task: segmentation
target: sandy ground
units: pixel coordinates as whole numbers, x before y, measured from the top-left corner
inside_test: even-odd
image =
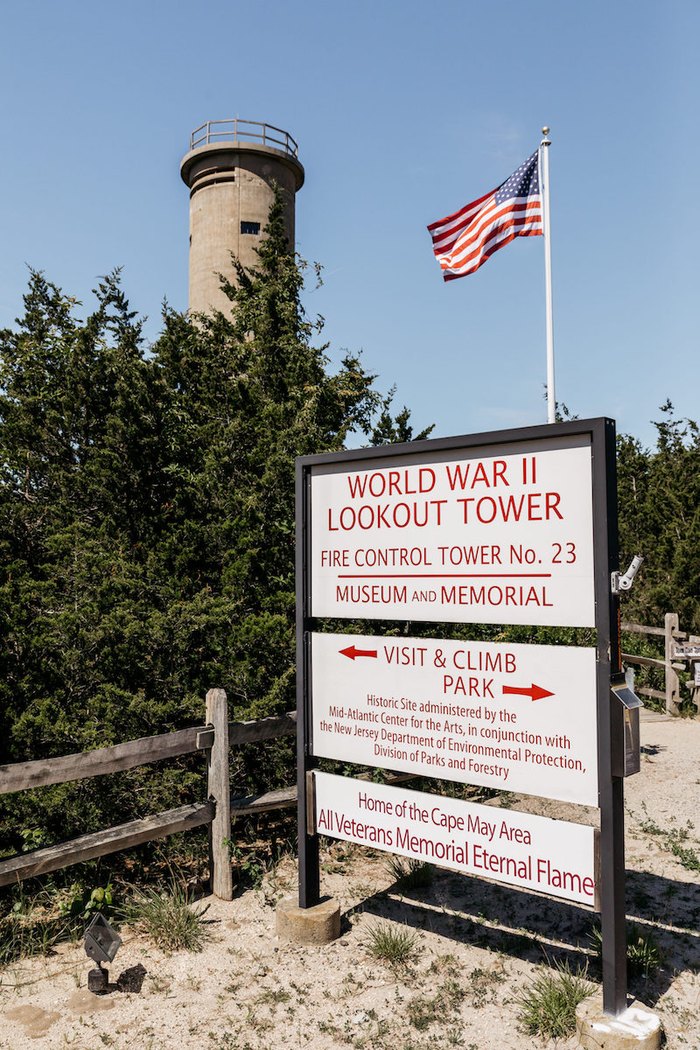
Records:
[[[87,961],[80,945],[65,945],[47,958],[31,960],[0,971],[0,1049],[45,1048],[164,1050],[169,1047],[240,1050],[346,1047],[371,1050],[437,1050],[526,1050],[543,1046],[565,1050],[578,1046],[576,1038],[545,1043],[520,1031],[517,998],[549,960],[562,959],[575,966],[590,959],[591,911],[442,870],[428,888],[401,894],[388,870],[386,855],[338,842],[323,852],[323,891],[339,899],[344,914],[341,940],[320,948],[302,948],[280,942],[275,933],[275,902],[295,889],[295,869],[289,861],[268,876],[260,889],[244,893],[230,903],[210,900],[207,946],[201,953],[166,955],[127,929],[110,977],[141,964],[145,970],[141,991],[94,996],[86,990]],[[653,934],[663,953],[663,964],[651,978],[631,981],[631,991],[662,1018],[670,1050],[700,1050],[700,888],[694,859],[700,857],[700,723],[644,713],[642,727],[642,773],[626,782],[627,836],[627,912],[631,921]],[[417,954],[408,966],[398,971],[372,958],[366,946],[370,928],[386,922],[416,935]],[[544,813],[544,804],[520,798],[514,808]]]

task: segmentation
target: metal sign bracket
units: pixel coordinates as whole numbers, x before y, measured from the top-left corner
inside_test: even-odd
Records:
[[[642,555],[635,555],[626,572],[622,574],[618,571],[611,572],[611,591],[614,596],[618,596],[623,592],[630,591],[635,577],[644,559]]]

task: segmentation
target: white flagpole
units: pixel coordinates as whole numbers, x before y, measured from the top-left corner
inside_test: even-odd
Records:
[[[547,397],[548,423],[554,423],[556,419],[556,409],[554,365],[552,302],[551,261],[550,194],[549,189],[549,128],[545,126],[542,130],[543,138],[540,145],[540,167],[543,203],[543,226],[545,257],[546,334],[547,360]]]

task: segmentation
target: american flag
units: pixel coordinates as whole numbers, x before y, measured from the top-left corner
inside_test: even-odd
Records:
[[[542,214],[542,196],[539,172],[539,151],[535,151],[513,174],[494,190],[451,215],[427,226],[433,241],[433,250],[443,271],[444,281],[452,280],[474,272],[496,251],[518,236],[543,235]]]

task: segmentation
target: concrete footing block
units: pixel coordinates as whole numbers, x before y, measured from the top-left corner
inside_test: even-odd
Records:
[[[278,903],[276,913],[276,932],[281,938],[303,945],[320,945],[329,943],[340,936],[340,904],[332,898],[323,899],[318,905],[305,909],[299,908],[297,898],[284,898]]]
[[[586,999],[577,1007],[576,1014],[577,1033],[583,1050],[658,1050],[662,1044],[662,1027],[659,1017],[635,1001],[622,1013],[615,1017],[603,1012],[602,995],[598,994]]]

